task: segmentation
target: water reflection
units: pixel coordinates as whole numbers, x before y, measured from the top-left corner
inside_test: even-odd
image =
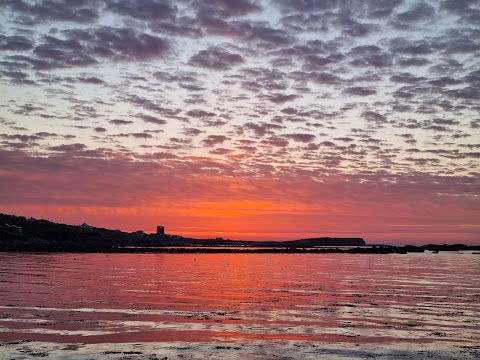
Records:
[[[463,346],[474,347],[480,338],[479,326],[480,264],[474,254],[353,255],[345,254],[50,254],[0,254],[0,339],[5,342],[32,340],[54,344],[189,343],[216,343],[251,344],[280,342],[284,344],[294,341],[310,344],[331,344],[397,346],[408,348],[414,344],[460,352]]]

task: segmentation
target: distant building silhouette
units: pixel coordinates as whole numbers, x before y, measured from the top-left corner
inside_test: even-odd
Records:
[[[157,226],[157,235],[164,235],[164,226]]]

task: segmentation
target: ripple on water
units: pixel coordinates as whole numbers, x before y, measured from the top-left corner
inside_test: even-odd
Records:
[[[472,357],[480,354],[477,345],[480,338],[480,264],[472,254],[433,254],[426,253],[403,256],[331,254],[78,254],[0,254],[0,352],[8,355],[29,354],[35,357],[40,345],[46,350],[46,357],[60,356],[75,358],[79,353],[102,354],[108,358],[122,357],[126,354],[140,358],[156,354],[182,354],[182,350],[172,348],[173,342],[191,350],[190,355],[200,359],[207,351],[210,357],[240,359],[247,354],[252,358],[337,358],[376,356],[422,358],[433,356],[446,359]]]

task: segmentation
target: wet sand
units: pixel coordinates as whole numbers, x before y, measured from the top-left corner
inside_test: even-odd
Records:
[[[0,359],[24,359],[40,357],[47,359],[66,359],[70,360],[89,359],[136,359],[140,360],[169,359],[228,359],[232,360],[249,359],[275,360],[280,359],[326,359],[330,360],[341,359],[438,359],[442,360],[453,359],[474,359],[480,357],[480,346],[468,346],[457,348],[437,348],[413,345],[408,349],[401,346],[369,346],[354,344],[316,344],[291,341],[287,342],[270,342],[266,344],[261,341],[247,345],[243,344],[229,343],[213,344],[207,343],[176,342],[167,344],[161,343],[124,343],[120,345],[108,344],[89,345],[81,344],[62,344],[24,341],[3,344],[0,348]]]

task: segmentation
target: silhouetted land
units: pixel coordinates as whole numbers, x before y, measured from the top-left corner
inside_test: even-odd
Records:
[[[29,219],[24,217],[0,214],[0,252],[94,252],[117,253],[377,253],[381,254],[436,251],[480,250],[480,246],[468,246],[460,244],[452,245],[398,246],[367,246],[362,238],[315,238],[286,241],[249,241],[217,239],[197,239],[165,234],[159,235],[140,232],[130,233],[89,226],[85,224],[78,226],[54,223],[47,220]]]

